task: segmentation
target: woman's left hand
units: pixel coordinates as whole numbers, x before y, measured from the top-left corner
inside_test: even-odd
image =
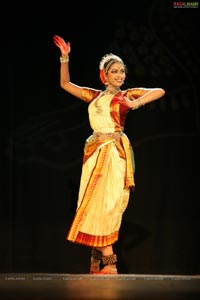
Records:
[[[121,97],[119,101],[121,104],[125,104],[127,107],[132,108],[133,107],[133,103],[134,99],[132,100],[131,100],[125,96],[124,96],[122,97]]]

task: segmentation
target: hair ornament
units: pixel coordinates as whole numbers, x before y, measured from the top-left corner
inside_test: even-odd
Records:
[[[117,61],[121,63],[123,63],[122,59],[118,56],[111,53],[104,55],[101,60],[99,65],[99,69],[102,70],[104,69],[105,64],[111,60],[113,60]]]
[[[100,73],[99,76],[103,84],[106,85],[106,81],[104,69],[100,69]]]

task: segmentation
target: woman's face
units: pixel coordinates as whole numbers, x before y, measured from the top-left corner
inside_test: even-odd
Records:
[[[120,87],[124,82],[126,75],[126,74],[125,70],[124,65],[119,62],[114,62],[109,69],[106,75],[106,77],[108,85],[112,85],[114,87]]]

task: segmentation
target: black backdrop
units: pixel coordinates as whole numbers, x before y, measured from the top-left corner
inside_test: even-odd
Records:
[[[198,163],[199,153],[199,66],[199,8],[174,8],[174,1],[142,0],[138,1],[74,2],[61,1],[45,4],[35,1],[5,5],[1,10],[1,163],[0,234],[0,272],[44,272],[87,273],[89,266],[90,249],[67,242],[65,238],[75,211],[81,170],[82,156],[85,139],[91,134],[87,114],[87,104],[81,102],[61,90],[59,83],[59,51],[53,43],[53,34],[59,34],[71,43],[70,65],[71,80],[77,84],[101,88],[98,72],[99,59],[106,53],[112,52],[123,57],[128,67],[128,75],[124,88],[137,86],[154,87],[163,87],[166,91],[165,97],[161,100],[129,113],[125,130],[133,145],[136,162],[136,189],[131,195],[129,205],[124,215],[119,241],[114,245],[119,258],[119,271],[123,273],[154,274],[200,274],[199,241],[200,236]]]

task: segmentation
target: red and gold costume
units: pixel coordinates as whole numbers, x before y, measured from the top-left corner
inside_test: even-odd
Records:
[[[89,103],[88,110],[90,123],[93,133],[86,141],[84,151],[82,173],[76,212],[70,229],[67,235],[66,239],[73,242],[92,247],[101,247],[110,245],[117,241],[123,214],[128,204],[131,189],[135,188],[134,175],[134,156],[132,147],[128,138],[123,131],[125,123],[126,117],[130,109],[123,101],[124,95],[131,100],[137,99],[142,93],[142,89],[131,89],[124,91],[120,91],[114,95],[104,95],[102,91],[86,88],[82,88],[82,100]]]

